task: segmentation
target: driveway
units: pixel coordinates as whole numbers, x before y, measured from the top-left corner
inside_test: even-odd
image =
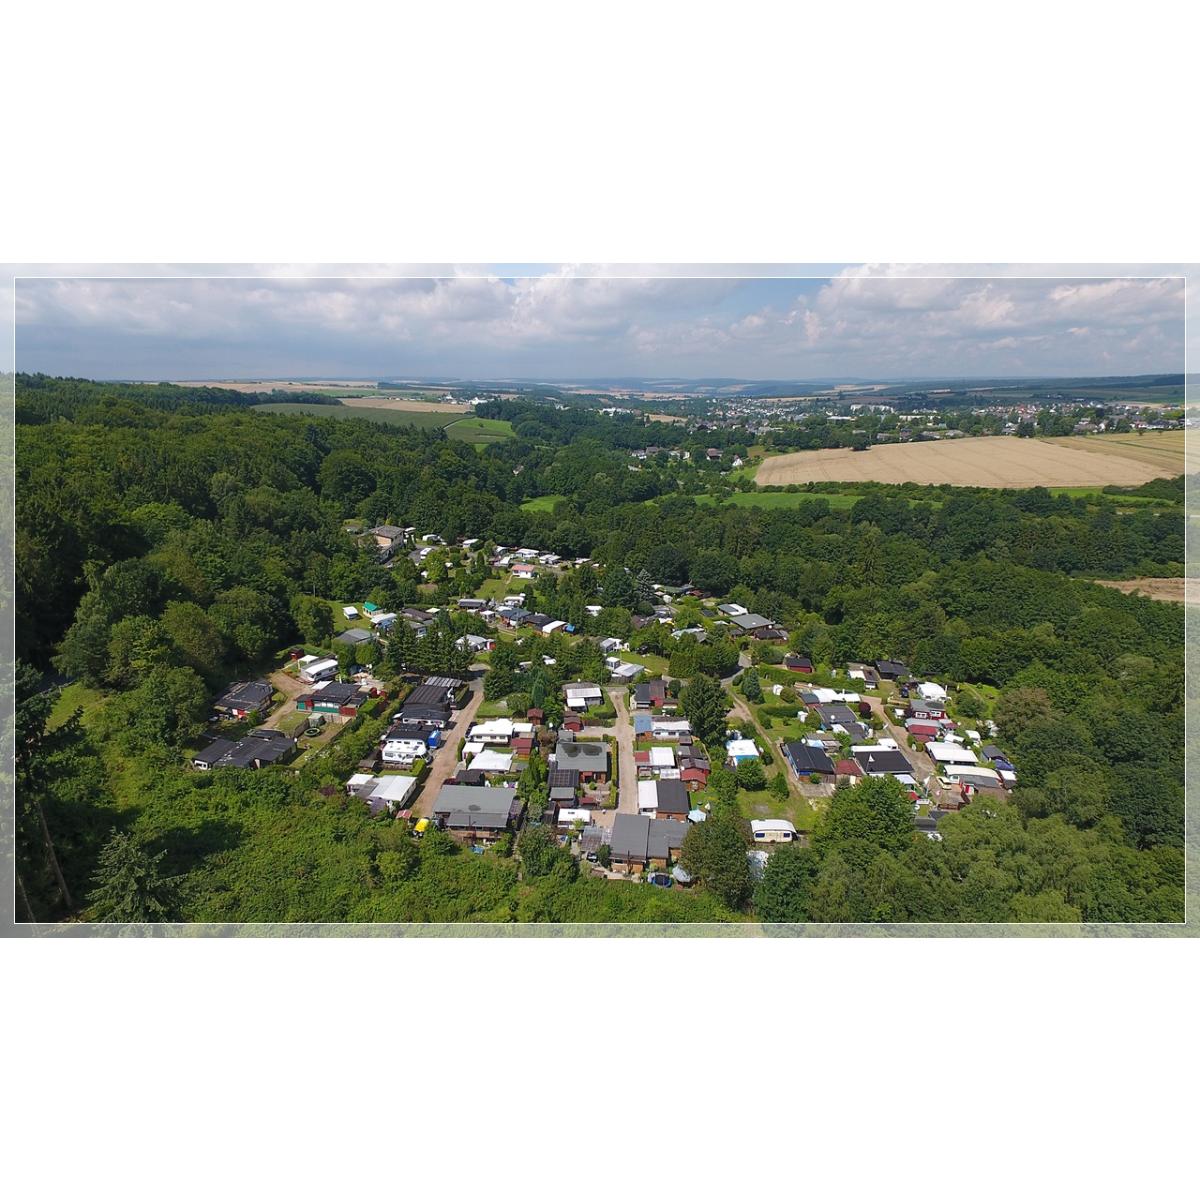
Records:
[[[616,720],[613,727],[585,727],[583,732],[615,738],[618,758],[618,803],[616,809],[601,809],[592,816],[595,824],[604,827],[611,827],[615,812],[634,814],[638,813],[637,796],[637,771],[634,755],[634,732],[628,705],[627,692],[625,686],[606,688],[616,711]]]
[[[906,729],[893,723],[888,699],[870,696],[863,693],[863,698],[870,705],[873,712],[881,718],[884,724],[885,735],[893,739],[911,767],[914,778],[925,785],[935,803],[945,796],[952,795],[952,791],[945,788],[936,775],[932,762],[924,752],[910,749],[907,743],[908,735]],[[892,703],[900,702],[897,696],[892,698]]]
[[[415,816],[429,816],[435,799],[440,789],[456,772],[461,756],[461,748],[467,731],[474,722],[476,713],[483,699],[483,684],[481,678],[477,678],[472,684],[472,693],[466,705],[454,712],[454,725],[448,730],[443,731],[442,745],[435,751],[429,771],[424,778],[419,795],[412,807]]]

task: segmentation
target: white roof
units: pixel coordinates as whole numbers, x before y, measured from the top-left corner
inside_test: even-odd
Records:
[[[602,697],[602,689],[597,685],[585,684],[587,685],[567,685],[564,689],[565,695],[570,699],[579,698],[598,699]]]
[[[373,777],[369,774],[360,773],[356,773],[351,776],[347,782],[348,788],[356,788],[371,781]]]
[[[565,628],[567,623],[561,620],[556,620],[548,623],[544,626],[542,631],[544,634],[558,631]]]
[[[302,666],[306,673],[311,673],[337,667],[338,663],[336,658],[330,658],[318,660],[314,660],[310,658],[308,662],[301,661]]]
[[[483,737],[511,737],[513,732],[513,721],[508,718],[496,718],[475,724],[470,731],[470,736],[477,739]]]
[[[796,831],[793,823],[784,819],[763,819],[759,820],[751,820],[752,832],[762,831],[767,832],[790,832],[794,835]]]
[[[393,612],[377,612],[370,614],[369,619],[373,625],[377,625],[387,621],[394,621],[397,615]]]
[[[348,618],[350,618],[358,615],[358,609],[354,606],[344,606],[342,609],[343,614]]]
[[[302,668],[313,662],[319,661],[318,656],[311,654],[306,654],[298,659],[298,666]]]
[[[701,823],[707,819],[707,813],[700,809],[689,810],[688,817],[689,822],[694,823]]]
[[[463,745],[461,753],[465,757],[470,754],[480,754],[485,748],[485,743],[480,742],[466,741]]]
[[[731,757],[758,757],[759,753],[755,744],[752,740],[743,738],[735,738],[726,743],[727,754]]]
[[[394,804],[402,802],[416,785],[416,778],[412,776],[393,775],[380,777],[370,792],[370,798],[377,798]]]
[[[513,757],[512,752],[502,752],[492,749],[486,749],[476,754],[469,764],[471,770],[505,772],[510,769]]]
[[[656,782],[652,780],[638,781],[638,807],[640,811],[651,810],[656,810],[658,805],[657,788]]]
[[[986,780],[992,783],[1000,783],[1000,776],[995,770],[975,765],[966,765],[957,764],[946,767],[946,773],[949,777],[969,783],[978,780]]]
[[[922,699],[929,700],[939,700],[943,701],[948,698],[948,694],[945,688],[938,684],[931,682],[924,682],[918,685],[918,692]]]
[[[585,825],[590,824],[592,819],[589,810],[581,808],[575,808],[571,809],[560,809],[558,816],[558,824],[572,824],[577,821],[582,821]]]
[[[672,747],[668,746],[650,747],[649,753],[650,755],[650,765],[656,767],[669,767],[674,765],[675,761],[674,751]]]
[[[690,722],[685,719],[652,719],[652,730],[657,731],[686,733],[691,731]]]
[[[962,745],[944,742],[931,741],[926,744],[926,748],[931,758],[939,764],[976,764],[979,760],[973,751]]]

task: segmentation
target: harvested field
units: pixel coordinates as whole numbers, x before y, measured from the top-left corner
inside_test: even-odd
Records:
[[[1099,585],[1112,588],[1127,594],[1139,594],[1149,598],[1168,602],[1196,604],[1200,603],[1200,588],[1196,587],[1197,580],[1186,580],[1182,577],[1153,578],[1143,577],[1130,580],[1094,580]]]
[[[1090,437],[1051,439],[988,437],[878,445],[861,452],[844,449],[805,451],[766,458],[755,476],[759,486],[815,482],[864,482],[940,484],[1003,488],[1046,486],[1090,487],[1107,485],[1136,486],[1156,478],[1174,476],[1185,472],[1183,433],[1173,431],[1138,435],[1097,435]],[[1188,458],[1188,469],[1200,469],[1200,456],[1194,450]]]

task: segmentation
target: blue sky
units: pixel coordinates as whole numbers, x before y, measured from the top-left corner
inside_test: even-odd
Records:
[[[16,293],[18,369],[103,378],[170,379],[434,376],[565,379],[615,376],[776,379],[1128,374],[1183,370],[1183,283],[1165,278],[1023,278],[1013,269],[824,266],[804,269],[825,278],[735,277],[777,275],[792,268],[556,268],[513,266],[479,268],[249,267],[157,268],[151,277],[131,278],[59,269],[61,278],[20,278]]]

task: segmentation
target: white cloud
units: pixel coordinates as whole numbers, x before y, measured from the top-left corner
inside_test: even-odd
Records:
[[[1021,278],[1021,268],[911,267],[864,265],[820,282],[684,277],[693,267],[648,276],[647,268],[573,266],[524,279],[473,267],[217,268],[209,278],[170,278],[167,266],[140,278],[26,279],[17,288],[18,354],[22,369],[133,377],[265,376],[333,372],[359,378],[394,373],[558,376],[615,375],[725,375],[764,378],[1176,371],[1181,369],[1183,285],[1180,279],[1130,278],[1053,278],[1056,268],[1036,268],[1047,278]]]

